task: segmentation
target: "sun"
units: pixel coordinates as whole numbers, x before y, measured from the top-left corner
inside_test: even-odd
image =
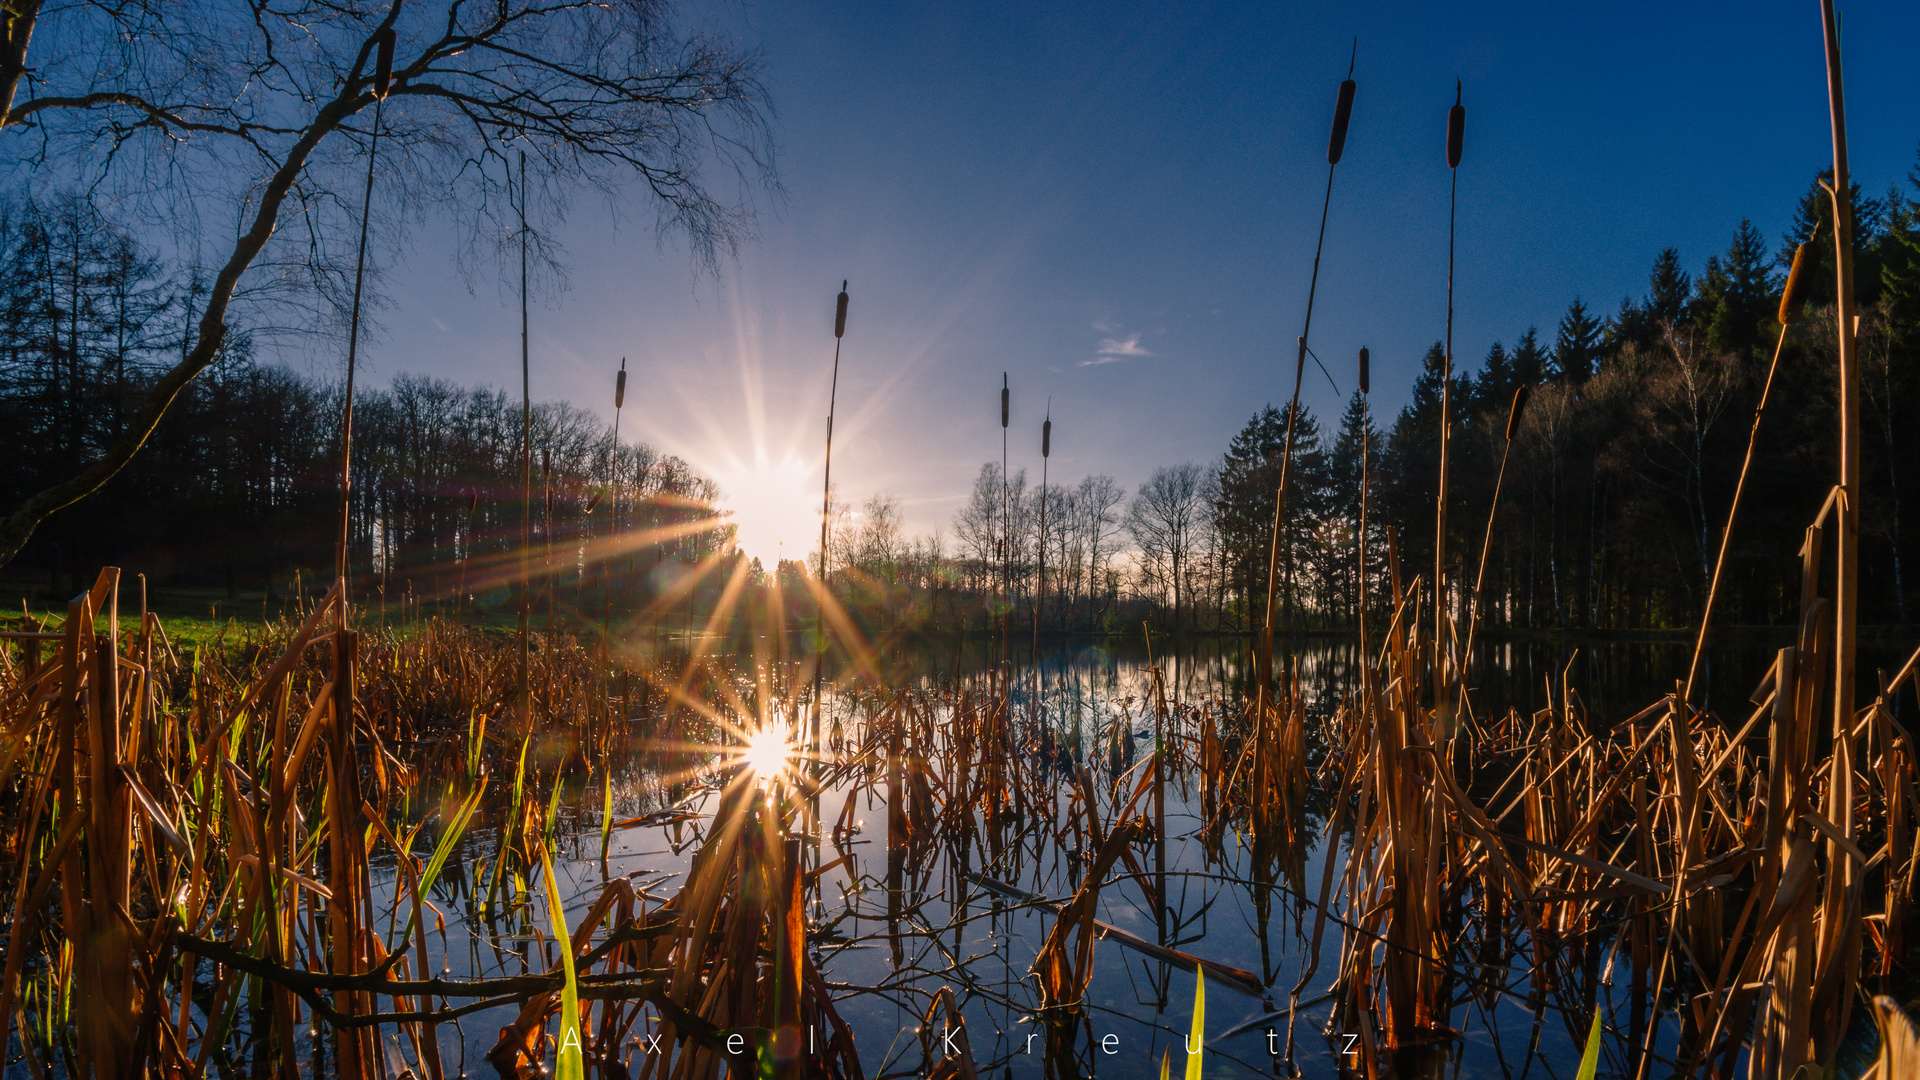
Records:
[[[805,560],[818,544],[820,495],[812,466],[790,453],[775,461],[757,454],[754,461],[719,471],[715,476],[736,532],[736,545],[750,558],[757,558],[768,573],[775,571],[780,559]]]
[[[792,731],[785,722],[774,721],[748,736],[744,745],[738,749],[738,759],[745,768],[761,780],[770,780],[785,774],[791,767],[798,753]]]

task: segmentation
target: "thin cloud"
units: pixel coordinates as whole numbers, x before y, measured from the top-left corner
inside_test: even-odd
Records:
[[[1109,337],[1102,340],[1096,350],[1101,356],[1118,357],[1145,357],[1154,355],[1140,344],[1141,333],[1137,332],[1125,338]]]
[[[1142,332],[1136,332],[1124,336],[1118,327],[1103,319],[1093,324],[1093,328],[1102,335],[1096,347],[1094,358],[1078,361],[1077,365],[1081,367],[1097,366],[1121,362],[1129,358],[1148,357],[1156,355],[1141,345]]]

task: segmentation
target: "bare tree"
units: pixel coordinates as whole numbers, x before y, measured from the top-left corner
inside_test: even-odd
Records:
[[[1201,539],[1211,485],[1209,470],[1195,463],[1157,467],[1129,505],[1126,524],[1140,551],[1142,573],[1148,585],[1158,585],[1171,593],[1174,625],[1178,629],[1191,558]]]
[[[1116,549],[1121,527],[1120,507],[1125,500],[1125,492],[1111,476],[1096,474],[1085,477],[1074,490],[1070,518],[1078,549],[1084,552],[1084,571],[1090,608],[1095,597],[1101,596],[1108,579],[1109,564]]]
[[[996,461],[983,464],[970,492],[968,500],[956,513],[953,524],[970,588],[977,588],[982,580],[991,573],[987,568],[997,566],[1003,527],[1001,468]]]
[[[1676,570],[1692,595],[1691,606],[1701,603],[1712,574],[1714,514],[1708,508],[1708,491],[1711,479],[1712,438],[1737,389],[1737,356],[1712,353],[1695,334],[1667,325],[1656,348],[1645,354],[1627,352],[1608,374],[1623,383],[1615,391],[1629,395],[1639,419],[1635,429],[1641,443],[1620,454],[1624,467],[1650,490],[1665,493],[1684,513],[1686,551],[1670,538]]]
[[[199,301],[193,345],[153,385],[117,441],[67,479],[31,495],[0,523],[0,566],[11,560],[46,517],[96,490],[135,457],[187,384],[219,357],[241,308],[256,307],[267,325],[322,325],[337,318],[351,278],[348,252],[360,221],[352,173],[366,168],[367,143],[379,129],[378,189],[389,227],[380,234],[389,252],[400,243],[402,223],[435,206],[462,227],[472,251],[519,241],[507,188],[551,223],[565,214],[567,193],[586,187],[613,200],[635,181],[644,186],[660,229],[687,238],[696,261],[708,265],[750,236],[752,184],[775,184],[767,125],[769,105],[752,56],[710,36],[676,34],[663,0],[569,0],[350,5],[287,0],[195,4],[14,1],[0,13],[0,170],[16,190],[82,188],[158,228],[171,227],[180,250],[217,267]],[[542,266],[557,275],[557,251],[544,233],[533,233]],[[391,80],[381,84],[380,41],[392,40]],[[509,169],[523,150],[530,170]]]
[[[887,493],[875,493],[867,498],[863,504],[853,539],[853,557],[850,561],[868,575],[892,585],[898,574],[900,564],[905,561],[909,548],[909,540],[903,535],[900,497]]]

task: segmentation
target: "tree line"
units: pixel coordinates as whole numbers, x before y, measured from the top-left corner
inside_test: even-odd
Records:
[[[1807,244],[1806,288],[1785,341],[1758,439],[1743,516],[1731,541],[1720,601],[1728,624],[1778,625],[1798,615],[1801,535],[1833,488],[1838,448],[1831,205],[1816,179],[1799,201],[1787,232],[1771,245],[1749,219],[1696,271],[1671,247],[1656,254],[1645,293],[1604,314],[1577,296],[1549,333],[1531,326],[1472,363],[1457,357],[1450,386],[1441,344],[1427,350],[1403,408],[1381,419],[1357,391],[1330,427],[1304,405],[1296,417],[1285,531],[1277,547],[1271,536],[1287,426],[1285,410],[1265,406],[1232,435],[1219,459],[1159,467],[1132,493],[1104,475],[1044,487],[989,461],[952,523],[953,552],[932,541],[835,551],[845,595],[865,604],[876,595],[865,583],[886,580],[887,614],[956,626],[1028,625],[1077,630],[1131,629],[1144,618],[1170,630],[1246,633],[1263,624],[1272,556],[1278,627],[1300,633],[1352,625],[1363,592],[1376,611],[1389,601],[1394,557],[1404,583],[1432,577],[1443,389],[1450,403],[1449,602],[1464,608],[1477,581],[1482,626],[1495,631],[1610,631],[1691,627],[1703,605],[1749,435],[1780,337],[1781,288],[1797,247]],[[1920,430],[1906,419],[1920,403],[1920,163],[1880,198],[1852,190],[1864,425],[1861,593],[1866,621],[1909,626],[1915,613],[1913,477],[1920,476]],[[1508,438],[1517,390],[1530,395]],[[1360,543],[1362,491],[1368,504],[1365,544]]]
[[[615,442],[607,420],[561,401],[532,405],[530,453],[523,463],[521,402],[504,391],[401,373],[387,389],[356,392],[349,572],[362,589],[454,602],[505,604],[520,549],[523,465],[531,468],[531,569],[540,583],[570,606],[600,608],[609,589],[625,611],[653,601],[694,565],[731,551],[731,535],[715,506],[717,487],[682,460],[636,441]],[[310,582],[330,577],[339,525],[340,385],[258,362],[249,332],[230,330],[214,364],[185,388],[145,446],[99,493],[60,512],[28,542],[10,571],[34,576],[61,597],[80,590],[103,563],[141,569],[152,581],[285,596],[299,575]],[[201,273],[170,268],[80,197],[47,202],[19,201],[0,206],[0,424],[10,447],[0,458],[0,500],[21,498],[73,470],[118,440],[156,378],[192,346]]]
[[[1800,201],[1787,234],[1771,245],[1749,221],[1696,272],[1671,248],[1656,255],[1644,294],[1603,315],[1576,297],[1549,334],[1530,327],[1471,364],[1457,358],[1451,386],[1450,580],[1457,605],[1483,574],[1482,625],[1497,631],[1617,630],[1689,626],[1700,610],[1754,411],[1782,330],[1775,316],[1794,248],[1809,242],[1809,291],[1785,342],[1749,485],[1750,516],[1734,536],[1721,601],[1729,623],[1777,624],[1797,611],[1799,531],[1829,495],[1837,452],[1829,208],[1816,185]],[[1170,631],[1246,633],[1262,624],[1272,553],[1280,625],[1299,633],[1351,625],[1365,580],[1370,604],[1385,604],[1395,556],[1404,579],[1431,574],[1444,351],[1434,344],[1397,415],[1381,419],[1357,392],[1330,426],[1304,406],[1297,416],[1285,534],[1270,536],[1288,416],[1268,405],[1230,436],[1217,460],[1162,466],[1131,491],[1104,474],[1036,485],[1026,470],[985,463],[946,535],[907,537],[894,496],[834,504],[827,576],[838,599],[869,631],[1039,625],[1050,630],[1113,631],[1148,621]],[[37,568],[58,593],[104,561],[149,567],[154,576],[284,591],[289,575],[329,566],[337,516],[339,387],[256,362],[251,334],[234,328],[205,377],[190,384],[144,450],[101,494],[64,511],[26,547],[15,568]],[[200,273],[170,268],[80,198],[0,205],[0,420],[14,437],[0,470],[0,496],[30,493],[122,438],[135,405],[192,341]],[[404,375],[357,400],[351,564],[362,583],[444,598],[498,593],[519,569],[520,407],[502,391]],[[730,579],[780,594],[792,618],[810,620],[813,557],[766,572],[733,549],[712,482],[643,444],[615,445],[604,420],[561,402],[533,408],[533,574],[582,610],[616,592],[623,612],[672,599],[694,569],[709,612]],[[1862,588],[1868,620],[1905,625],[1912,619],[1910,477],[1920,473],[1920,439],[1900,419],[1920,396],[1920,168],[1881,198],[1853,191],[1866,432]],[[1507,439],[1516,390],[1532,396]],[[1361,492],[1368,503],[1367,542],[1360,543]]]

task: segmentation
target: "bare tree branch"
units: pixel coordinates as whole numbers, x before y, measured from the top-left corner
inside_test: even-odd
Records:
[[[754,184],[777,192],[769,130],[771,109],[753,56],[711,36],[678,36],[663,0],[561,0],[545,3],[319,3],[279,0],[207,4],[81,3],[44,13],[39,0],[15,0],[0,18],[0,170],[10,169],[24,191],[80,188],[165,231],[187,252],[232,229],[198,316],[194,346],[158,380],[123,437],[68,479],[32,495],[0,521],[0,566],[11,560],[48,516],[97,490],[139,452],[184,388],[219,357],[235,320],[251,314],[278,324],[327,321],[344,289],[347,244],[358,210],[336,196],[354,168],[364,170],[375,34],[390,24],[399,38],[391,94],[382,111],[378,181],[386,218],[399,224],[435,209],[464,230],[473,249],[516,242],[520,234],[504,204],[510,148],[524,148],[534,167],[532,201],[547,215],[530,236],[549,275],[560,268],[548,226],[564,217],[568,194],[583,187],[614,198],[636,181],[645,186],[659,232],[684,238],[698,267],[711,268],[752,236]],[[395,251],[405,228],[387,229],[387,251]],[[713,166],[723,169],[724,188],[708,177]]]

